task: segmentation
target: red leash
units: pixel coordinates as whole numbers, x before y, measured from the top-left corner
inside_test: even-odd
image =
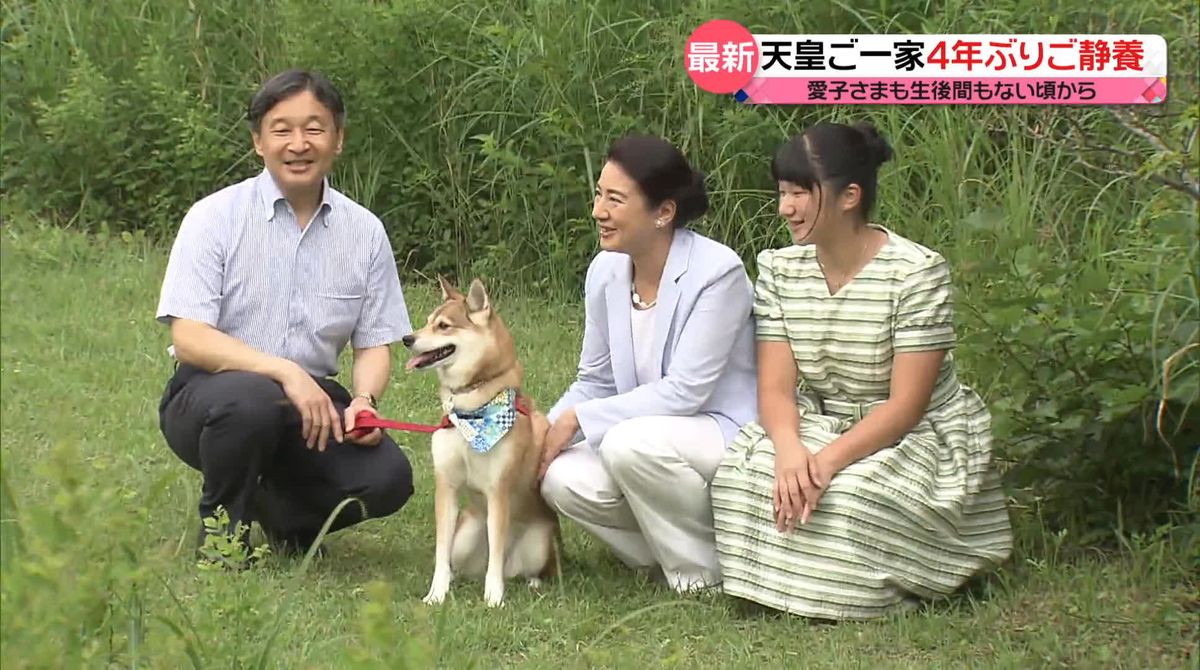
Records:
[[[355,418],[355,429],[350,433],[355,436],[361,436],[373,429],[392,429],[410,432],[431,433],[454,426],[447,415],[443,415],[440,424],[434,425],[411,423],[391,420],[376,416],[369,411],[363,410],[358,413]],[[519,413],[529,415],[529,404],[524,396],[518,395],[516,399],[516,408]]]
[[[444,428],[452,426],[448,416],[443,416],[441,424],[431,425],[397,421],[381,418],[365,410],[358,413],[355,418],[355,428],[351,433],[356,436],[360,436],[375,428],[400,430],[410,432],[432,433]]]

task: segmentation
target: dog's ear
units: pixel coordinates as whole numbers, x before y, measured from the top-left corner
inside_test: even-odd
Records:
[[[460,291],[454,286],[448,282],[444,276],[439,273],[437,276],[442,293],[442,297],[443,301],[454,299],[460,299],[463,297]]]
[[[476,278],[471,283],[466,302],[469,313],[473,314],[486,311],[490,312],[491,308],[490,299],[482,281]]]

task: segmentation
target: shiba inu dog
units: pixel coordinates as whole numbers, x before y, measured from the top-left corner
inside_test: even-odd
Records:
[[[466,297],[439,275],[443,303],[430,314],[424,327],[402,339],[413,354],[405,368],[436,371],[444,417],[442,428],[432,434],[432,456],[435,475],[435,512],[436,534],[435,567],[425,604],[442,603],[456,573],[484,579],[484,596],[489,607],[502,605],[506,579],[522,576],[536,589],[544,577],[557,576],[558,564],[555,541],[559,534],[559,518],[540,496],[537,475],[548,421],[521,392],[523,373],[510,332],[492,306],[482,281],[474,279]],[[467,503],[459,516],[459,493],[466,493]]]

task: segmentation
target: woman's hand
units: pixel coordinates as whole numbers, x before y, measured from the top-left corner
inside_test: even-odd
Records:
[[[827,450],[823,449],[808,459],[810,480],[815,488],[815,492],[810,497],[806,498],[806,505],[802,517],[804,524],[810,518],[823,494],[828,487],[829,482],[836,473],[836,466],[830,462]]]
[[[544,442],[542,460],[538,475],[539,481],[543,479],[552,461],[564,450],[579,428],[579,424],[574,408],[570,408],[564,412],[547,431]]]
[[[812,453],[797,440],[791,444],[777,445],[775,451],[775,482],[773,494],[777,530],[782,533],[790,533],[798,520],[802,524],[806,524],[811,516],[826,480],[823,470]]]

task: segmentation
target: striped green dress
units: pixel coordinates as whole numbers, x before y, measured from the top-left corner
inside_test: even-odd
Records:
[[[921,599],[950,595],[971,576],[996,566],[1011,554],[1011,527],[998,474],[993,466],[989,412],[977,394],[957,379],[952,353],[946,353],[927,412],[916,427],[896,443],[845,468],[831,479],[810,521],[786,536],[776,531],[773,509],[774,445],[756,421],[742,427],[711,483],[716,539],[725,593],[790,613],[825,619],[870,619],[911,607]],[[790,343],[798,370],[797,400],[802,443],[816,453],[888,396],[893,356],[900,352],[954,348],[952,286],[947,263],[939,254],[878,225],[890,236],[879,252],[852,281],[831,297],[811,245],[760,252],[754,309],[758,339]]]

